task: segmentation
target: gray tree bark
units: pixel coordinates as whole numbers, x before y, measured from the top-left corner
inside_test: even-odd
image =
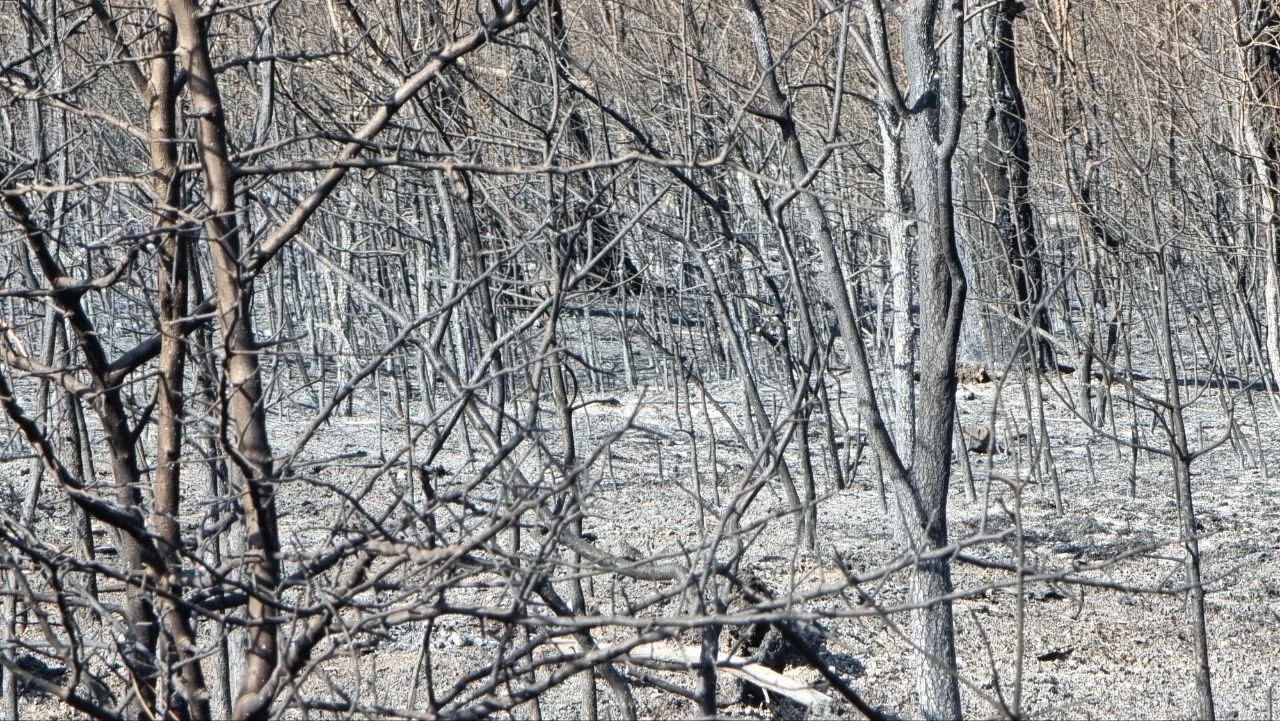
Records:
[[[896,14],[901,18],[907,93],[900,90],[886,49],[876,53],[871,47],[889,48],[884,33],[885,7],[877,0],[867,0],[872,41],[860,43],[886,107],[893,109],[903,128],[902,139],[914,201],[917,250],[915,276],[920,330],[917,349],[919,374],[913,442],[909,447],[900,446],[889,433],[832,229],[817,196],[802,192],[796,199],[816,232],[828,293],[852,367],[852,375],[871,443],[893,484],[911,551],[920,554],[947,544],[947,493],[950,479],[956,381],[955,364],[967,285],[956,248],[951,164],[960,131],[964,3],[922,0],[903,3]],[[952,606],[946,598],[952,589],[949,563],[944,559],[917,562],[913,569],[909,601],[918,606],[912,617],[912,639],[917,649],[917,698],[925,718],[958,718],[961,710],[956,670]],[[778,81],[763,12],[757,0],[743,0],[746,20],[751,26],[764,106],[754,112],[778,125],[790,181],[798,186],[810,176],[790,102]]]
[[[947,495],[950,478],[956,383],[955,365],[967,287],[955,240],[952,165],[960,128],[964,14],[963,2],[946,3],[935,0],[916,0],[905,5],[903,35],[907,87],[905,136],[917,221],[919,306],[920,310],[919,381],[916,436],[910,480],[920,508],[909,531],[911,539],[922,551],[947,544]],[[938,602],[952,590],[949,565],[944,559],[917,564],[911,586],[911,603],[926,604],[913,618],[913,639],[919,648],[917,693],[925,718],[959,718],[960,712],[959,688],[955,673],[954,627],[950,602]]]

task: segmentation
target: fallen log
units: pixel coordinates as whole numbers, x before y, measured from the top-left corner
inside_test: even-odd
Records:
[[[833,699],[810,685],[755,662],[744,656],[721,653],[716,660],[717,668],[729,675],[754,684],[769,692],[783,696],[807,707],[819,706],[832,703]],[[637,645],[622,655],[636,664],[661,664],[672,670],[682,670],[695,671],[701,663],[701,651],[697,645],[680,645],[670,642],[655,642]],[[576,653],[581,651],[574,639],[560,638],[553,642],[560,651]],[[610,644],[598,644],[598,649],[608,651]]]

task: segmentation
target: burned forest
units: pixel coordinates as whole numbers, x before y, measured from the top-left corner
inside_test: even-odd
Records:
[[[1085,2],[1081,0],[416,0],[0,0],[0,717],[101,719],[1004,718],[1273,718],[1280,665],[1280,7],[1272,0]]]

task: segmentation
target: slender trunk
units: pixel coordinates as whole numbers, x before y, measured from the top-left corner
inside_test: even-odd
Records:
[[[1196,669],[1197,706],[1195,716],[1208,721],[1215,719],[1205,606],[1205,595],[1201,574],[1201,557],[1196,528],[1196,515],[1192,492],[1191,467],[1192,456],[1187,435],[1181,393],[1178,359],[1175,354],[1171,316],[1173,310],[1167,252],[1164,246],[1157,257],[1160,304],[1157,309],[1159,333],[1158,345],[1164,362],[1165,392],[1167,397],[1169,422],[1166,427],[1169,436],[1180,528],[1180,539],[1184,547],[1189,619],[1192,629]]]
[[[172,569],[180,566],[179,550],[182,543],[179,525],[180,476],[184,422],[185,341],[180,326],[188,307],[188,250],[186,237],[177,229],[181,182],[178,176],[175,77],[176,30],[168,0],[157,0],[157,45],[148,90],[151,159],[154,175],[155,225],[162,235],[159,286],[161,318],[161,343],[158,380],[157,457],[153,480],[153,524],[162,552]],[[168,667],[180,667],[175,680],[180,685],[179,694],[169,703],[187,706],[179,711],[201,720],[211,716],[201,663],[190,655],[197,645],[189,613],[178,604],[166,602],[162,611],[162,624],[171,641]],[[182,591],[174,585],[173,574],[161,581],[171,593],[180,596]]]
[[[881,216],[881,229],[885,233],[889,250],[890,318],[889,334],[893,412],[893,437],[905,463],[909,465],[915,440],[916,391],[915,374],[916,320],[912,307],[915,290],[913,268],[916,250],[912,216],[903,177],[903,123],[897,106],[898,92],[897,87],[882,83],[877,88],[877,124],[880,132],[882,161],[881,168],[884,211]],[[883,68],[892,65],[881,15],[874,2],[864,8],[870,30],[870,48],[872,61]]]
[[[916,375],[916,346],[918,339],[915,314],[911,311],[915,296],[916,227],[904,182],[903,153],[904,127],[900,105],[901,97],[897,85],[887,78],[877,85],[877,119],[882,145],[882,187],[884,208],[881,223],[889,248],[890,318],[889,338],[891,370],[890,375],[893,440],[904,465],[911,467],[916,437],[917,390]],[[867,2],[863,8],[868,23],[870,59],[877,67],[889,69],[893,66],[881,8],[877,2]],[[909,544],[906,529],[910,521],[899,504],[896,508],[894,528],[895,540],[901,547]]]
[[[6,210],[21,230],[28,247],[53,291],[50,296],[74,331],[97,396],[95,406],[102,428],[103,442],[109,453],[114,484],[115,503],[131,518],[113,518],[120,533],[120,566],[134,582],[127,586],[124,610],[131,636],[124,662],[138,691],[131,705],[138,714],[154,707],[155,676],[154,657],[157,635],[156,615],[149,596],[144,590],[149,572],[161,570],[162,562],[140,519],[141,494],[140,489],[141,474],[133,431],[121,388],[110,380],[110,364],[101,336],[82,303],[83,290],[76,289],[69,274],[54,253],[50,234],[35,222],[26,203],[17,195],[4,195],[3,202]],[[69,490],[83,488],[83,480],[70,478],[62,466],[54,466],[61,476],[59,480]],[[40,435],[33,425],[30,433]]]
[[[249,600],[249,651],[235,708],[236,716],[255,718],[267,716],[270,700],[260,694],[278,660],[278,623],[270,609],[279,581],[280,548],[274,493],[275,470],[267,435],[256,343],[251,323],[252,289],[244,282],[240,240],[236,223],[235,172],[229,160],[224,112],[198,4],[193,0],[173,0],[172,7],[177,27],[179,56],[188,72],[188,86],[197,123],[198,150],[205,181],[205,197],[209,212],[205,227],[213,263],[216,304],[225,356],[223,361],[229,396],[226,416],[232,440],[227,450],[244,474],[243,486],[239,491],[245,522],[246,581],[256,590]]]

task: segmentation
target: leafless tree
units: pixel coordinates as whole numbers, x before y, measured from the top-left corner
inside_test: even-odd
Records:
[[[454,2],[205,3],[165,0],[137,7],[95,0],[25,0],[0,6],[0,394],[4,496],[0,518],[0,687],[9,716],[61,705],[93,718],[256,718],[292,714],[430,718],[575,712],[587,718],[680,712],[712,718],[741,697],[783,709],[779,694],[821,713],[837,704],[874,719],[889,711],[952,719],[970,708],[1014,718],[1033,711],[1022,692],[1028,588],[1048,582],[1187,599],[1199,716],[1215,712],[1211,565],[1219,556],[1196,515],[1202,459],[1230,444],[1243,465],[1267,472],[1265,409],[1277,372],[1273,15],[1263,4],[1134,6],[925,0],[790,3]],[[1116,450],[1133,496],[1151,492],[1146,457],[1171,470],[1178,517],[1164,540],[1102,560],[1035,563],[1031,505],[1059,518],[1079,503],[1056,448],[1067,426]],[[876,619],[915,653],[915,709],[881,709],[822,645],[823,629]],[[1011,638],[983,637],[993,682],[958,655],[953,607],[997,588],[1017,595]],[[959,428],[957,357],[966,323],[984,338],[966,378],[998,380],[982,440]],[[870,536],[836,511],[866,494],[894,534],[856,568],[828,535]],[[1107,581],[1106,570],[1128,562],[1180,568],[1181,580],[1150,587]],[[671,517],[679,540],[605,539],[611,515],[630,520],[636,537]],[[954,471],[966,479],[963,519],[948,518]],[[1195,427],[1206,406],[1226,419],[1219,435]],[[767,577],[762,559],[791,554],[791,573]],[[994,657],[1015,656],[1011,697]]]

